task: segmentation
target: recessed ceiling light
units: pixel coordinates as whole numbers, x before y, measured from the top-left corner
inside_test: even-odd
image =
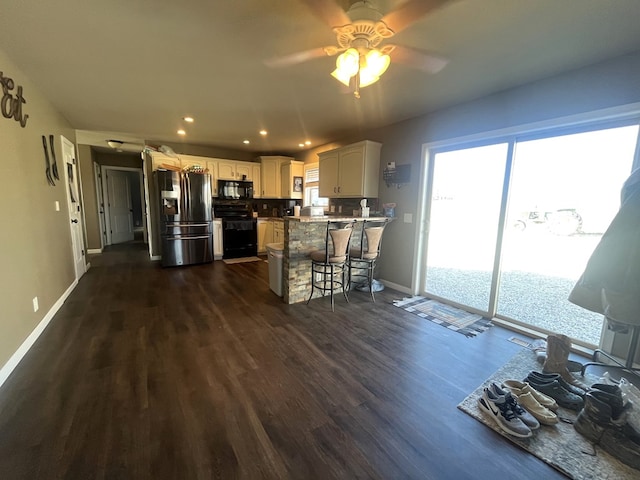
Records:
[[[311,141],[308,140],[304,142],[305,144],[305,145],[309,146],[307,145],[311,145]]]
[[[178,129],[180,130],[177,130],[177,134],[180,135],[185,135],[186,133],[186,131],[182,129]]]
[[[259,133],[260,135],[265,136],[266,136],[268,132],[265,130],[260,130]]]
[[[249,144],[250,142],[250,141],[246,139],[244,140],[243,141],[244,144]]]
[[[192,123],[194,122],[194,118],[189,116],[185,116],[187,117],[183,117],[183,119],[185,122]]]
[[[300,147],[304,147],[306,145],[302,143],[301,143],[297,145]]]

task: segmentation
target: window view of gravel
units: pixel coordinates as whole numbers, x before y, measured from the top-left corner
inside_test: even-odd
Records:
[[[516,143],[506,223],[503,239],[500,278],[497,300],[496,316],[514,320],[539,329],[565,334],[582,343],[594,346],[599,344],[604,317],[570,303],[567,298],[599,241],[619,207],[620,188],[630,173],[638,134],[638,126],[630,126]],[[435,158],[430,226],[427,254],[426,292],[487,313],[488,309],[507,147],[507,143],[438,154]],[[460,171],[467,173],[461,181]]]

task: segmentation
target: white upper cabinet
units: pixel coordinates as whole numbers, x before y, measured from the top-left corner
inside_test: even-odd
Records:
[[[254,192],[253,191],[254,198],[260,198],[262,190],[261,187],[261,164],[254,162],[252,164],[252,177]]]
[[[172,157],[159,152],[151,152],[150,154],[152,161],[152,170],[163,169],[176,169],[178,170],[182,168],[180,158],[176,157]]]
[[[254,162],[247,162],[224,159],[216,159],[218,163],[218,178],[226,180],[237,180],[254,181],[253,175],[254,169]]]
[[[380,154],[381,144],[368,140],[318,154],[319,160],[319,196],[324,197],[336,198],[353,197],[377,197],[380,171]]]
[[[282,198],[281,169],[283,164],[296,160],[290,157],[276,156],[260,156],[261,172],[261,198]]]
[[[281,194],[282,198],[291,199],[303,199],[304,162],[292,160],[287,162],[283,162],[281,166]]]

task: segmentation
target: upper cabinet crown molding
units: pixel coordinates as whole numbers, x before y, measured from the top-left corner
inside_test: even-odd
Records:
[[[346,146],[319,153],[319,196],[333,198],[367,197],[371,198],[378,197],[381,143],[366,140]]]

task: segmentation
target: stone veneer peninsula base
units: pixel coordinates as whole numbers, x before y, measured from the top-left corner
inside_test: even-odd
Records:
[[[283,285],[283,299],[285,303],[292,304],[307,301],[311,292],[311,260],[309,256],[310,252],[315,250],[324,249],[327,223],[329,221],[349,221],[356,220],[357,222],[379,220],[385,220],[387,217],[371,217],[365,218],[357,217],[318,216],[310,217],[284,217]],[[361,227],[357,224],[352,235],[351,246],[359,244],[361,232]],[[317,296],[322,296],[319,291]]]

